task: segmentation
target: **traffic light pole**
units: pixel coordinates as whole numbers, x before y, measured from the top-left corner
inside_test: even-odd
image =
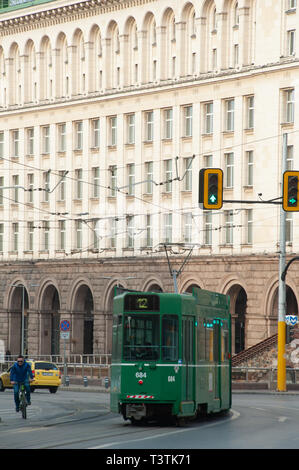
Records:
[[[281,205],[280,214],[280,241],[279,264],[279,286],[278,309],[278,351],[277,374],[277,391],[286,391],[286,362],[285,355],[286,333],[285,313],[286,311],[286,294],[285,275],[283,279],[283,274],[285,270],[286,247],[286,213],[283,208]],[[287,152],[287,134],[283,134],[282,164],[282,176],[286,170]]]

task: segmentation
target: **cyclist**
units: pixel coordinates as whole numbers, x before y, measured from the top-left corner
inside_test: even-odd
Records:
[[[21,383],[24,383],[25,389],[26,400],[28,405],[31,405],[30,396],[30,387],[29,382],[33,381],[33,376],[31,366],[27,363],[22,355],[19,355],[16,362],[12,367],[10,371],[10,380],[14,390],[14,399],[16,407],[16,412],[19,412],[19,390]]]

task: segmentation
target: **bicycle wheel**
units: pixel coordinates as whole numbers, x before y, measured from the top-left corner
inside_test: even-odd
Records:
[[[25,390],[23,389],[21,390],[20,399],[20,409],[22,413],[22,418],[25,419],[27,418],[27,405],[25,395]]]

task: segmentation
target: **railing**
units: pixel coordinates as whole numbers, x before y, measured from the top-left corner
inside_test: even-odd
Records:
[[[238,367],[232,367],[232,381],[234,385],[240,384],[241,386],[245,384],[251,384],[251,388],[255,385],[258,389],[260,385],[265,385],[268,390],[275,390],[277,385],[277,368],[249,367],[242,366]],[[286,368],[286,383],[291,389],[294,384],[299,389],[299,368]]]

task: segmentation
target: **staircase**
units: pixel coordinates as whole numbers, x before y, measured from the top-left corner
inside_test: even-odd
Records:
[[[244,350],[232,357],[232,367],[236,367],[242,363],[247,361],[258,355],[260,355],[264,352],[267,351],[272,348],[277,344],[278,335],[277,333],[272,336],[264,340],[245,350]]]

